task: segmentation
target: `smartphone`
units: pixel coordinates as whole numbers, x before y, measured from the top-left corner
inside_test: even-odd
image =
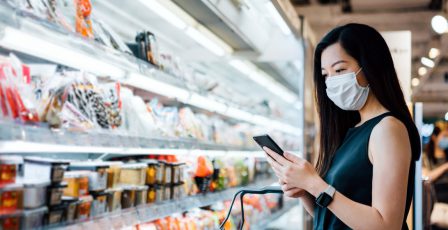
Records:
[[[261,148],[266,147],[267,147],[275,152],[280,155],[283,156],[284,151],[280,148],[277,144],[270,136],[266,134],[267,135],[255,136],[253,138]]]

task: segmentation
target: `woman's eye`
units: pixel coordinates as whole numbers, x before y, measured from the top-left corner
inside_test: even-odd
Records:
[[[321,75],[325,78],[327,78],[327,74],[323,74]]]
[[[337,72],[335,73],[340,73],[346,70],[344,69],[339,69],[335,71]]]

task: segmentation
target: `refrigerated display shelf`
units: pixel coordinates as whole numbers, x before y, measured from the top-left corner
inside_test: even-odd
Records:
[[[251,229],[265,229],[271,223],[275,221],[292,209],[298,205],[298,202],[294,200],[289,200],[291,201],[284,202],[283,207],[278,210],[273,212],[268,216],[259,221],[255,225],[251,226]]]
[[[55,228],[74,229],[122,229],[127,227],[134,226],[140,223],[144,223],[156,220],[177,213],[185,212],[194,208],[209,206],[219,201],[228,200],[232,199],[235,193],[239,191],[242,187],[238,187],[236,188],[230,188],[222,191],[191,196],[176,200],[167,201],[156,204],[145,205],[116,212],[103,214],[103,215],[86,220],[55,227]],[[273,178],[268,179],[264,179],[244,187],[252,188],[257,188],[271,185],[277,181]]]
[[[233,153],[240,156],[262,156],[262,152],[258,149],[253,147],[243,146],[221,145],[188,138],[181,138],[157,137],[151,138],[122,135],[112,132],[92,133],[68,131],[59,130],[55,131],[45,127],[26,125],[0,121],[0,153],[71,153],[126,154],[170,154],[174,155],[191,154],[220,155],[228,155]]]
[[[153,93],[202,109],[233,119],[247,122],[292,135],[299,136],[302,130],[285,122],[273,119],[264,114],[253,114],[222,98],[213,97],[193,90],[186,85],[184,80],[166,73],[143,61],[126,53],[122,53],[70,32],[63,30],[55,24],[35,17],[27,13],[12,8],[4,2],[0,2],[0,9],[1,14],[0,23],[0,28],[3,35],[0,39],[0,46],[74,68],[87,71],[102,76],[109,76],[113,79],[132,87]]]

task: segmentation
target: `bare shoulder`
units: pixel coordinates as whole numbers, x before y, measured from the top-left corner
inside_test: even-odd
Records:
[[[392,116],[388,116],[388,117],[383,118],[375,127],[372,131],[372,135],[376,136],[379,135],[385,137],[392,135],[399,135],[404,137],[408,139],[408,135],[407,129],[403,122],[396,118]]]
[[[403,122],[396,118],[391,116],[388,116],[383,119],[377,124],[373,130],[370,138],[369,149],[369,156],[371,160],[375,159],[375,155],[380,158],[384,157],[391,158],[398,158],[403,160],[411,157],[411,149],[409,137],[407,129]],[[392,152],[397,154],[388,154]]]

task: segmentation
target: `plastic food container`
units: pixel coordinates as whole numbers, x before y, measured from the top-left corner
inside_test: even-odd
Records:
[[[76,217],[76,211],[78,200],[78,198],[74,197],[62,197],[62,205],[64,205],[66,207],[65,211],[63,215],[63,219],[67,222],[69,222],[69,223],[74,221]]]
[[[79,220],[84,220],[88,219],[90,215],[91,207],[93,200],[92,196],[88,195],[89,196],[84,196],[80,197],[78,202],[77,204],[77,208],[76,219]]]
[[[91,207],[90,216],[94,217],[102,214],[106,212],[107,204],[107,199],[108,193],[104,192],[92,192],[93,201],[92,202]]]
[[[156,202],[160,202],[164,200],[164,192],[165,186],[161,185],[156,185]]]
[[[136,193],[137,187],[135,186],[124,186],[123,189],[121,201],[121,205],[122,209],[125,209],[129,208],[134,207],[136,198]]]
[[[23,205],[25,209],[33,209],[41,207],[45,205],[47,198],[47,188],[50,184],[50,182],[48,181],[38,181],[32,180],[34,181],[25,181],[23,184],[24,188]]]
[[[105,162],[109,167],[107,170],[107,188],[114,188],[118,186],[120,178],[122,164],[124,163],[117,161],[113,162]]]
[[[28,179],[43,180],[48,180],[54,183],[58,183],[62,181],[64,177],[64,173],[69,163],[68,161],[64,161],[37,157],[24,157],[24,177]]]
[[[38,229],[42,227],[45,214],[48,212],[48,208],[45,206],[40,208],[27,210],[23,211],[21,218],[21,229]]]
[[[91,172],[88,176],[89,183],[88,184],[89,191],[101,191],[106,189],[107,187],[107,170],[109,167],[109,165],[103,162],[75,162],[70,164],[69,169],[71,171],[89,171]]]
[[[47,225],[56,225],[62,222],[63,218],[63,215],[65,211],[66,207],[62,205],[58,205],[60,206],[56,206],[50,207],[47,215],[45,219]]]
[[[172,179],[171,183],[176,184],[183,182],[183,169],[185,165],[185,163],[173,163],[172,166]]]
[[[0,215],[0,229],[5,230],[16,230],[20,229],[20,224],[21,212],[13,212],[15,213]]]
[[[172,178],[173,165],[174,164],[170,163],[165,162],[164,165],[165,165],[164,169],[165,167],[164,180],[163,178],[162,184],[171,184],[172,182],[173,176]]]
[[[21,210],[23,207],[23,185],[19,184],[10,184],[0,188],[0,214],[9,213],[16,212],[14,211]]]
[[[123,189],[121,188],[116,188],[112,189],[109,189],[105,191],[108,193],[107,202],[107,208],[108,212],[111,212],[122,209],[121,208],[121,202]]]
[[[63,182],[61,183],[52,185],[48,187],[48,205],[51,206],[57,205],[61,204],[61,201],[64,191],[68,186],[69,185],[65,182]]]
[[[20,167],[23,163],[23,158],[18,156],[0,156],[0,186],[2,185],[14,183],[16,182],[17,174],[18,176],[18,171]]]
[[[165,163],[167,162],[163,161],[158,161],[156,176],[156,184],[162,184],[166,183],[164,182],[165,174]]]
[[[157,175],[158,171],[158,162],[155,160],[144,160],[143,163],[147,164],[146,175],[146,185],[152,185],[156,184]]]
[[[136,192],[135,205],[136,206],[144,204],[148,203],[147,202],[147,198],[148,186],[140,186],[136,188]]]
[[[172,198],[172,189],[173,185],[167,184],[166,184],[164,188],[164,198],[162,199],[167,200],[173,199]]]
[[[64,196],[77,197],[88,195],[89,184],[89,180],[88,178],[91,172],[89,171],[71,171],[65,173],[64,180],[67,184],[68,185],[66,189],[64,189]]]
[[[144,185],[146,181],[146,171],[147,165],[143,163],[136,163],[134,164],[125,164],[122,166],[120,178],[120,183],[126,185],[138,185],[136,186]]]
[[[147,194],[147,203],[155,203],[156,201],[156,186],[149,186]]]

